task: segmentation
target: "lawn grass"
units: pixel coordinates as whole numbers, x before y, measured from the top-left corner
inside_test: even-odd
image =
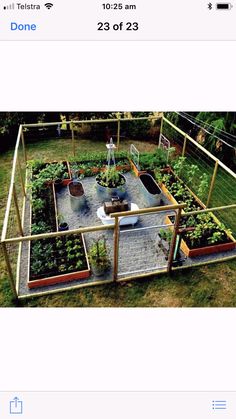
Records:
[[[70,291],[32,299],[20,301],[19,305],[29,307],[144,307],[236,307],[236,279],[235,274],[236,260],[228,262],[215,264],[193,269],[185,270],[175,273],[171,277],[164,275],[153,278],[137,280],[124,284],[119,284],[87,288],[76,291]],[[72,154],[67,151],[72,146],[69,139],[58,139],[56,140],[47,140],[31,144],[27,147],[29,159],[58,160],[68,158]],[[0,156],[0,231],[2,226],[10,178],[13,149]],[[10,288],[2,254],[0,254],[0,307],[15,306]],[[77,146],[77,152],[96,151],[104,151],[104,143],[85,140],[80,140]],[[140,151],[152,151],[156,146],[140,141],[135,143]],[[120,149],[128,150],[130,141],[123,141]]]

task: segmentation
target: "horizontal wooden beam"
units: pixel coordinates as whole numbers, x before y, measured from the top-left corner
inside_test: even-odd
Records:
[[[58,237],[69,235],[99,231],[110,230],[114,229],[114,225],[99,225],[101,226],[83,227],[82,227],[78,229],[68,230],[66,231],[54,232],[29,236],[20,237],[5,239],[4,242],[7,243],[17,243],[25,241],[30,241],[44,239]]]
[[[108,119],[104,119],[84,120],[72,120],[68,121],[50,122],[41,123],[27,124],[22,125],[23,128],[34,128],[56,126],[66,124],[88,124],[99,123],[118,122],[119,118],[110,118]],[[120,122],[125,121],[132,121],[153,120],[158,120],[162,118],[162,116],[150,116],[146,117],[128,118],[120,118]]]
[[[187,216],[199,214],[211,212],[220,211],[228,209],[236,209],[236,204],[232,204],[232,205],[217,207],[209,208],[201,210],[188,212],[189,213],[185,213],[182,215]]]
[[[165,211],[171,211],[177,209],[182,209],[186,207],[186,204],[177,204],[175,205],[171,205],[154,207],[150,208],[139,209],[130,211],[125,211],[121,212],[111,213],[110,216],[114,218],[126,216],[136,215],[145,214],[155,213]]]

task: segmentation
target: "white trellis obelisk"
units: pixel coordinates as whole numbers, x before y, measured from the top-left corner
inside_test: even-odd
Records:
[[[110,142],[106,144],[106,147],[108,151],[107,156],[107,162],[108,170],[111,164],[111,161],[115,167],[115,153],[114,153],[116,148],[115,144],[113,142],[112,136],[110,139]]]

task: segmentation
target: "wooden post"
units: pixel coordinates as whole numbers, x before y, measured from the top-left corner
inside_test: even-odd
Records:
[[[187,142],[187,137],[185,134],[184,139],[184,140],[182,152],[182,157],[186,156],[185,155],[186,148]]]
[[[159,139],[158,148],[160,148],[161,143],[161,139],[163,128],[163,117],[162,115],[160,128]]]
[[[118,276],[118,266],[119,248],[119,217],[117,216],[115,216],[115,220],[114,235],[114,265],[113,276],[113,280],[116,281]]]
[[[177,232],[178,232],[181,215],[181,208],[178,208],[174,226],[173,234],[171,243],[170,248],[170,250],[168,262],[167,271],[169,274],[171,273],[173,261],[175,248],[176,244]]]
[[[21,128],[21,137],[23,150],[24,156],[25,164],[27,164],[27,155],[26,150],[24,137],[23,128]]]
[[[21,236],[24,236],[21,220],[19,208],[18,203],[16,191],[15,185],[13,185],[13,196],[16,209],[16,211],[18,226],[19,232]]]
[[[20,175],[20,179],[22,188],[23,195],[26,196],[26,192],[23,178],[22,173],[22,171],[19,157],[18,155],[17,159],[18,167]]]
[[[211,183],[208,196],[207,200],[206,207],[209,207],[210,202],[212,195],[213,189],[215,184],[216,176],[218,168],[219,161],[217,160],[215,163],[214,171],[212,177]]]
[[[11,288],[15,298],[17,299],[18,297],[16,290],[14,279],[14,276],[12,271],[10,262],[7,250],[6,243],[4,242],[2,242],[2,247],[5,260],[10,282]]]
[[[120,139],[120,114],[118,117],[117,133],[117,151],[119,151]]]
[[[72,138],[72,143],[73,155],[75,158],[75,143],[74,132],[73,123],[71,123]]]

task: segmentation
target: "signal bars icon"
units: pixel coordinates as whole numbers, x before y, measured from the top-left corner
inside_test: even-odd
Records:
[[[13,4],[15,3],[12,3],[6,6],[3,6],[3,9],[6,10],[13,10],[15,5]]]

